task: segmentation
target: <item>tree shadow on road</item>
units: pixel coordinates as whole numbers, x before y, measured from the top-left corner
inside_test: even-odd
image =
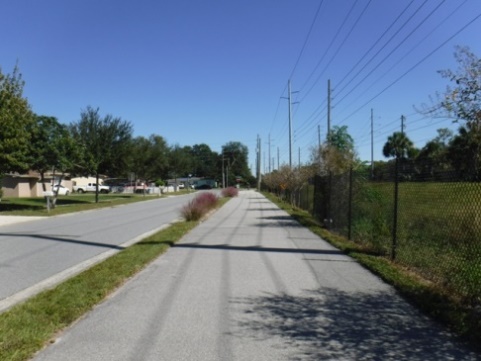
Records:
[[[407,360],[411,361],[444,360],[481,360],[480,355],[463,348],[459,343],[440,327],[424,317],[395,294],[385,293],[347,293],[336,289],[322,288],[315,291],[307,291],[299,296],[268,294],[258,297],[237,299],[233,301],[234,308],[242,310],[233,332],[234,337],[253,337],[257,340],[275,339],[280,338],[288,349],[295,348],[296,352],[289,360],[305,361],[330,360]]]

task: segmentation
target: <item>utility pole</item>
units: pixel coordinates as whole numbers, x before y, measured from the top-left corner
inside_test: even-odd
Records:
[[[264,150],[263,155],[263,164],[264,168],[263,173],[266,173],[266,154]]]
[[[279,171],[280,163],[279,148],[278,146],[277,148],[277,168]]]
[[[261,156],[260,158],[261,150],[261,141],[259,135],[257,137],[257,188],[260,192],[261,186]]]
[[[331,128],[331,83],[329,78],[328,80],[328,90],[327,109],[327,136],[329,140]]]
[[[375,178],[374,177],[374,162],[373,158],[374,150],[373,131],[373,110],[371,107],[371,179]]]
[[[299,146],[298,151],[298,167],[300,170],[301,166],[301,149]]]
[[[271,143],[270,134],[269,132],[268,139],[268,157],[269,161],[268,170],[270,174],[271,172],[271,161],[270,163],[271,156],[271,152],[270,154],[271,148]]]
[[[291,92],[291,83],[289,78],[288,83],[288,98],[287,96],[288,102],[288,109],[289,129],[289,167],[292,168],[292,105],[291,94],[297,92]]]
[[[319,172],[321,168],[321,134],[320,125],[318,125],[318,148],[316,156],[318,160],[319,166]]]
[[[288,106],[289,126],[289,165],[291,169],[292,167],[292,125],[291,98],[291,83],[289,78],[288,83]]]
[[[321,143],[321,134],[320,125],[318,125],[318,148],[320,151]]]
[[[222,152],[222,188],[225,188],[225,177],[224,160],[224,155]]]
[[[401,133],[404,134],[404,130],[405,126],[404,124],[405,120],[406,119],[404,115],[401,115]]]

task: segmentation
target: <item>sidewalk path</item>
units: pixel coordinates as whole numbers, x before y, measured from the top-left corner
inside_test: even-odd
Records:
[[[478,360],[477,356],[464,349],[451,336],[407,304],[395,291],[349,258],[296,223],[285,213],[254,190],[241,193],[194,230],[166,254],[161,257],[76,324],[59,336],[56,342],[37,355],[35,361],[96,360],[168,361],[301,360],[423,360]]]

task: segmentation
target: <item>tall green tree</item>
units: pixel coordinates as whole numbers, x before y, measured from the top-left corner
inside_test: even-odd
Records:
[[[451,82],[443,93],[437,93],[432,105],[423,107],[423,113],[439,117],[451,118],[460,123],[459,133],[453,140],[449,153],[455,169],[462,173],[463,178],[480,179],[481,165],[481,59],[467,47],[457,46],[454,55],[459,67],[454,70],[450,69],[438,71],[442,76]],[[464,152],[461,156],[455,152]],[[466,175],[469,169],[470,176]]]
[[[170,147],[169,156],[169,178],[173,178],[175,179],[181,177],[187,177],[193,172],[192,149],[190,146],[186,146],[182,147],[177,144]]]
[[[71,124],[70,129],[72,135],[81,150],[81,161],[79,165],[80,172],[84,175],[95,175],[98,185],[100,174],[114,176],[126,172],[128,164],[129,155],[131,151],[133,127],[130,122],[124,121],[120,118],[108,114],[102,117],[99,112],[99,108],[95,109],[89,106],[81,112],[80,121]],[[96,194],[96,202],[98,202],[98,188]]]
[[[45,173],[55,168],[64,171],[71,169],[73,164],[72,152],[69,148],[68,143],[69,132],[66,126],[59,123],[55,117],[43,116],[36,116],[35,121],[29,129],[31,135],[30,150],[29,154],[31,158],[31,169],[40,173],[43,190],[46,191],[45,182]]]
[[[448,154],[449,144],[453,136],[453,132],[445,127],[437,130],[438,134],[435,138],[427,142],[423,148],[421,148],[416,160],[421,169],[423,174],[428,174],[432,176],[437,172],[447,171],[450,167],[450,162],[448,158]]]
[[[459,128],[458,133],[451,141],[447,150],[447,156],[457,173],[459,178],[468,181],[481,181],[481,150],[480,152],[481,142],[479,131],[471,129],[477,124],[473,123],[467,123]]]
[[[400,159],[401,158],[412,158],[415,153],[414,143],[410,140],[404,132],[395,132],[390,136],[389,136],[383,148],[383,155],[388,158],[393,157]]]
[[[252,177],[248,164],[248,147],[241,143],[242,142],[231,141],[222,146],[222,157],[224,164],[224,169],[226,170],[226,174],[228,174],[227,185],[233,185],[235,181],[235,177],[240,177],[243,179],[251,179]]]
[[[221,172],[218,166],[219,161],[219,157],[218,153],[214,152],[210,148],[207,144],[197,144],[192,146],[193,169],[193,173],[198,177],[203,177],[215,179],[219,178]]]
[[[17,65],[11,74],[3,74],[0,68],[0,174],[11,172],[24,172],[30,168],[28,153],[30,141],[30,136],[28,129],[34,121],[34,117],[27,100],[23,95],[24,81]]]
[[[438,71],[442,76],[450,80],[455,86],[448,86],[439,103],[439,107],[458,121],[462,121],[470,124],[470,128],[478,130],[481,119],[481,59],[474,54],[468,47],[461,47],[457,46],[454,55],[458,63],[458,70],[444,70]]]
[[[151,181],[166,178],[168,173],[169,151],[169,146],[163,137],[153,134],[148,138],[140,136],[133,139],[132,145],[131,160],[129,170],[135,173],[140,178]]]
[[[347,172],[351,166],[355,165],[356,159],[356,155],[353,137],[348,132],[348,126],[334,126],[328,134],[325,142],[320,147],[313,150],[312,159],[313,163],[316,164],[317,171],[323,174],[331,173],[334,174],[341,174]]]

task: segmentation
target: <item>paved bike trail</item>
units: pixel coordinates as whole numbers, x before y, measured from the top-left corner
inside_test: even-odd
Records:
[[[255,191],[243,191],[181,240],[178,244],[144,270],[73,326],[58,336],[55,342],[37,355],[36,361],[116,360],[154,361],[201,360],[209,361],[258,360],[420,360],[478,360],[480,356],[469,351],[447,332],[412,307],[389,286],[348,257],[292,220],[286,213]]]

